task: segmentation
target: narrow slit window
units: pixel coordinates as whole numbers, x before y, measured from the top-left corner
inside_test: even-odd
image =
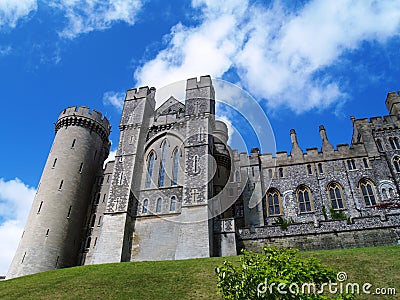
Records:
[[[71,148],[74,148],[76,141],[76,139],[74,139],[72,143]]]
[[[63,186],[63,182],[65,181],[61,180],[59,187],[59,190],[61,190]]]
[[[282,178],[284,177],[283,170],[283,168],[279,168],[279,177]]]
[[[156,206],[156,212],[159,212],[157,213],[161,212],[162,203],[162,199],[160,197],[157,201]]]
[[[108,194],[104,194],[103,197],[102,203],[103,202],[104,203],[106,199],[106,195]]]
[[[312,167],[309,163],[309,165],[307,165],[307,169],[308,175],[312,175]]]
[[[58,255],[57,257],[55,265],[55,269],[56,268],[58,267],[59,257]]]
[[[46,237],[50,236],[49,235],[49,230],[51,229],[47,229],[46,233]]]
[[[170,207],[170,211],[175,211],[176,209],[176,197],[174,196],[171,197]]]
[[[80,165],[79,169],[79,173],[82,173],[83,167],[83,161]]]
[[[38,209],[37,214],[39,214],[41,210],[43,203],[43,201],[41,201],[41,202]]]
[[[318,167],[319,173],[322,174],[324,173],[323,170],[322,164],[320,163],[319,162]]]
[[[146,198],[143,202],[142,213],[144,214],[148,213],[148,201]]]
[[[99,216],[99,217],[97,225],[98,226],[102,225],[101,224],[102,216]]]
[[[23,263],[26,256],[26,252],[25,251],[21,262],[22,263]]]
[[[72,206],[70,206],[68,211],[67,218],[70,218],[71,214]]]
[[[193,169],[194,173],[198,173],[199,171],[199,159],[197,155],[194,156],[193,165]]]
[[[57,158],[55,158],[53,163],[52,168],[55,168],[57,162]]]
[[[96,214],[95,213],[92,217],[90,227],[94,227],[96,218]]]
[[[364,169],[365,168],[369,168],[369,166],[367,158],[363,158]]]
[[[86,244],[86,247],[87,249],[90,248],[91,241],[91,237],[88,237]]]

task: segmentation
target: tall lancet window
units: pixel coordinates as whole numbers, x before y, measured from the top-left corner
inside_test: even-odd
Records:
[[[154,160],[154,153],[152,152],[149,157],[148,162],[147,176],[145,188],[150,188],[152,176]]]
[[[176,148],[173,154],[173,177],[171,186],[172,185],[177,185],[178,176],[179,158],[179,150],[177,149]]]
[[[159,187],[163,187],[165,182],[165,173],[166,155],[166,142],[164,142],[162,146],[162,156],[160,164],[159,177],[159,182],[158,180],[159,186]]]

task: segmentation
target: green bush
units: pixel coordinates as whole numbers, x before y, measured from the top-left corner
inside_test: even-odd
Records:
[[[216,268],[218,280],[217,284],[220,294],[226,299],[328,299],[325,295],[317,292],[321,290],[322,284],[336,281],[336,273],[330,268],[323,265],[317,260],[312,258],[306,259],[301,259],[297,257],[298,249],[281,249],[264,247],[263,253],[255,253],[244,250],[240,260],[239,266],[225,260],[223,265]],[[352,299],[350,296],[342,295],[336,295],[337,299]],[[311,284],[310,286],[304,285],[304,293],[302,289],[304,283]],[[315,286],[315,293],[313,293],[313,286]],[[286,294],[281,293],[280,291],[286,291]],[[325,291],[329,290],[325,287]]]

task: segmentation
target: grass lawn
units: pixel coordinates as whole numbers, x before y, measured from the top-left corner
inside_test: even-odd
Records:
[[[218,258],[195,259],[176,261],[143,262],[110,264],[79,267],[64,269],[37,274],[0,282],[0,299],[222,299],[216,295],[216,277],[214,268],[225,260],[238,261],[238,257]],[[299,253],[302,258],[314,257],[338,271],[346,272],[348,276],[347,282],[369,283],[373,284],[371,291],[378,287],[394,287],[399,294],[391,297],[380,297],[374,296],[360,297],[356,299],[400,299],[400,246],[390,246],[388,247],[374,247],[366,248],[316,251]]]

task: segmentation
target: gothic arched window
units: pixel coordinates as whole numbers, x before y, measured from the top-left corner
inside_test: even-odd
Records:
[[[342,188],[341,187],[338,183],[333,182],[329,184],[327,189],[331,203],[333,209],[344,209],[344,204],[342,192]]]
[[[271,216],[281,215],[281,197],[279,191],[275,189],[270,189],[267,194],[267,195],[268,215]]]
[[[396,172],[400,172],[400,158],[399,156],[395,156],[393,159],[393,164],[395,168]]]
[[[302,185],[298,187],[296,193],[299,206],[300,213],[312,212],[313,210],[311,195],[311,191],[310,190],[307,186],[303,185]]]
[[[170,211],[176,211],[176,197],[174,196],[172,196],[170,202]]]
[[[376,142],[378,150],[378,151],[383,152],[384,151],[381,139],[377,139]]]
[[[156,212],[161,212],[162,200],[163,199],[159,198],[156,203]]]
[[[148,203],[149,203],[148,199],[145,199],[143,202],[142,213],[144,214],[148,213]]]
[[[390,137],[389,140],[391,146],[393,150],[399,150],[400,148],[400,146],[399,141],[397,137]]]
[[[179,150],[177,149],[175,149],[173,153],[173,164],[172,181],[171,185],[177,185],[178,177],[179,159]]]
[[[145,188],[150,188],[152,177],[154,161],[155,157],[154,156],[154,152],[151,152],[148,160],[147,177],[146,181]]]
[[[372,182],[366,179],[362,179],[359,184],[360,189],[366,206],[371,206],[376,205],[376,199],[374,191],[374,186]]]
[[[166,156],[166,141],[165,141],[162,146],[161,158],[160,165],[158,185],[159,187],[163,187],[165,182],[165,174]]]

